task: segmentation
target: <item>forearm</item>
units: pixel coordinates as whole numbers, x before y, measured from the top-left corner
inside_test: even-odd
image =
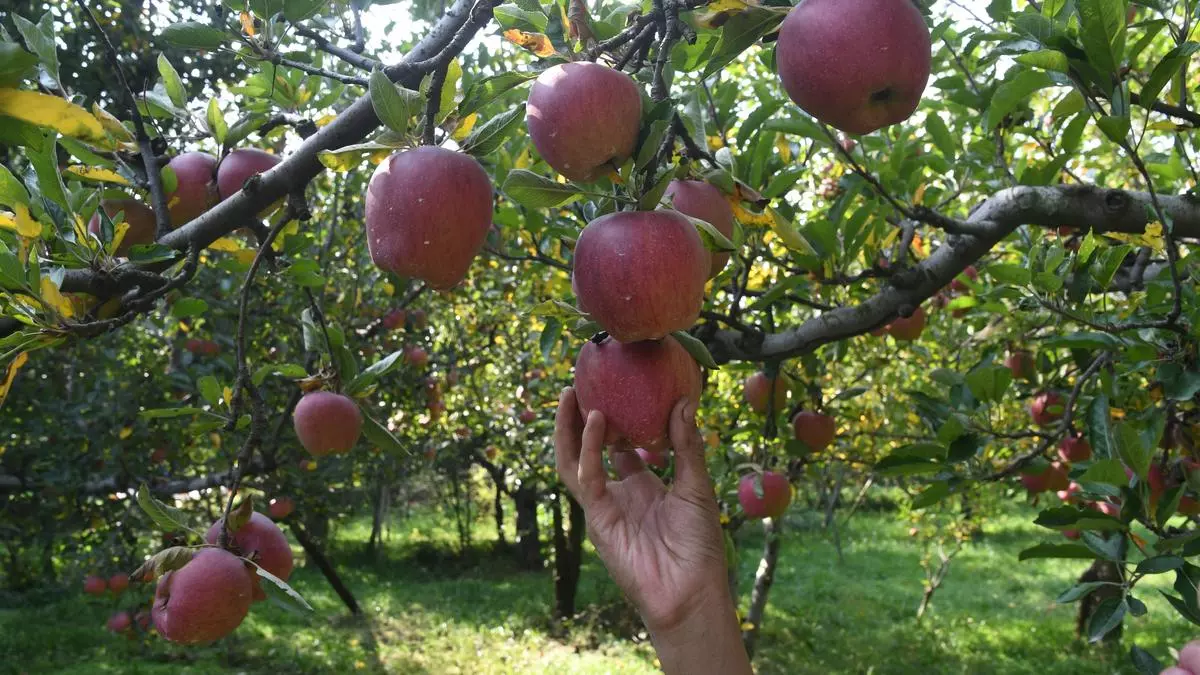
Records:
[[[706,600],[704,605],[698,607],[676,626],[658,629],[650,628],[650,634],[664,672],[668,675],[690,675],[696,673],[710,673],[714,675],[747,675],[753,672],[744,647],[734,605],[726,587]]]

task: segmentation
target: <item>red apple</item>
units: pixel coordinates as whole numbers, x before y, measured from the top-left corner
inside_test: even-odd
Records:
[[[379,165],[369,182],[365,206],[365,217],[369,252],[375,265],[386,271],[423,280],[434,290],[450,290],[464,279],[492,224],[493,192],[490,178],[478,161],[466,154],[435,146],[423,146],[391,155]]]
[[[220,161],[217,168],[216,177],[219,199],[224,200],[243,189],[245,182],[253,176],[266,172],[279,164],[282,159],[278,156],[255,148],[245,148],[232,151]]]
[[[215,179],[217,168],[217,159],[212,155],[202,152],[185,152],[171,159],[167,166],[173,170],[177,180],[176,189],[166,194],[172,227],[178,227],[200,216],[217,202],[218,194]]]
[[[498,449],[493,446],[489,446],[485,451],[486,458],[490,461],[494,461],[499,453]]]
[[[785,475],[767,470],[759,476],[752,474],[744,476],[740,480],[738,490],[738,499],[746,516],[751,519],[777,518],[785,512],[791,500],[791,488]],[[755,492],[755,480],[761,480],[761,498]]]
[[[1071,481],[1066,489],[1057,491],[1057,495],[1064,503],[1075,503],[1078,499],[1078,494],[1082,489],[1078,482]]]
[[[1033,422],[1039,426],[1048,426],[1059,420],[1064,413],[1064,401],[1061,395],[1056,392],[1043,392],[1036,396],[1030,406],[1030,412]]]
[[[1120,508],[1118,505],[1105,501],[1100,501],[1098,502],[1092,502],[1087,505],[1087,507],[1109,516],[1120,518]]]
[[[150,461],[155,464],[163,463],[167,458],[168,454],[166,448],[156,448],[151,454]]]
[[[901,341],[913,341],[920,337],[925,326],[926,316],[923,309],[919,305],[909,317],[899,317],[888,324],[887,329],[894,339]]]
[[[286,519],[295,509],[295,504],[293,499],[285,496],[271,499],[268,506],[268,512],[271,518],[278,520]]]
[[[122,593],[128,588],[130,581],[128,574],[122,573],[113,574],[108,580],[107,585],[109,590],[116,595],[120,595]]]
[[[243,561],[230,552],[216,548],[201,548],[184,567],[167,573],[159,579],[152,609],[152,617],[157,631],[166,639],[183,644],[196,644],[209,643],[227,635],[238,627],[246,615],[252,602],[252,581]]]
[[[1003,364],[1010,370],[1014,379],[1032,379],[1035,372],[1035,366],[1033,357],[1030,352],[1023,350],[1010,351]]]
[[[1065,529],[1067,530],[1062,530],[1062,534],[1068,539],[1073,540],[1077,540],[1080,538],[1081,534],[1079,530],[1071,529]]]
[[[962,274],[952,280],[949,286],[950,290],[955,293],[963,293],[971,291],[968,285],[961,280],[961,277],[965,277],[974,283],[978,278],[978,270],[973,266],[969,266],[964,269]]]
[[[916,109],[930,74],[931,46],[929,30],[920,12],[910,0],[805,0],[790,12],[780,28],[776,53],[778,72],[785,89],[794,102],[816,118],[849,133],[864,134],[907,119]]]
[[[729,202],[721,191],[710,183],[694,180],[673,180],[668,186],[664,196],[670,199],[674,209],[688,216],[707,222],[728,238],[732,239],[734,230],[734,217]],[[726,265],[730,257],[729,252],[710,252],[711,260],[708,278],[716,277]]]
[[[359,438],[363,421],[361,412],[353,400],[343,395],[325,391],[314,391],[304,395],[296,406],[294,413],[294,428],[303,447],[315,456],[319,457],[333,453],[345,453],[351,450]]]
[[[253,512],[249,520],[230,537],[230,545],[233,551],[253,559],[260,567],[284,581],[290,577],[294,563],[292,551],[285,536],[277,525],[268,517],[258,512]],[[223,517],[209,527],[205,537],[207,544],[218,545],[221,529],[224,523]],[[252,568],[248,571],[252,579],[254,600],[265,600],[266,596],[261,587],[259,575]]]
[[[382,327],[387,330],[394,330],[403,327],[405,323],[407,314],[404,309],[395,309],[386,314],[381,321]]]
[[[592,62],[580,61],[556,65],[543,71],[534,84],[528,99],[527,122],[530,139],[546,163],[567,178],[576,181],[593,181],[618,167],[635,150],[641,121],[641,91],[632,78],[624,73]]]
[[[536,412],[531,409],[526,408],[519,413],[519,421],[524,424],[529,424],[535,421],[537,418]]]
[[[577,398],[581,413],[585,419],[591,410],[601,410],[606,420],[606,443],[643,448],[652,452],[660,452],[669,446],[669,419],[675,404],[686,396],[694,405],[698,405],[701,389],[700,371],[694,360],[674,338],[669,336],[659,341],[647,341],[625,344],[608,337],[600,342],[589,341],[581,349],[576,363],[575,382]]]
[[[831,444],[836,434],[836,420],[831,416],[809,411],[800,411],[792,418],[792,426],[795,437],[806,445],[813,452],[820,452]]]
[[[768,411],[769,396],[772,389],[771,382],[766,374],[760,371],[748,377],[744,385],[744,396],[751,409],[760,414],[764,414]],[[786,378],[781,375],[774,379],[774,387],[773,412],[778,413],[783,411],[786,405],[788,388]]]
[[[710,265],[709,255],[692,223],[674,211],[619,212],[600,217],[587,225],[581,233],[575,249],[573,284],[581,310],[590,314],[616,341],[627,342],[658,339],[676,330],[684,330],[696,323],[704,298],[704,289]]]
[[[1193,516],[1200,515],[1200,501],[1190,496],[1184,495],[1180,499],[1177,511],[1179,514],[1187,516]]]
[[[142,203],[132,199],[102,200],[101,207],[115,225],[118,214],[123,212],[123,221],[130,225],[114,253],[117,256],[127,256],[132,246],[151,244],[155,242],[157,225],[153,211]],[[99,237],[101,230],[101,223],[98,211],[89,221],[88,230]]]
[[[423,348],[419,346],[413,345],[404,348],[403,354],[406,361],[411,365],[418,367],[422,367],[426,365],[429,359],[427,351]]]
[[[133,623],[132,616],[126,611],[120,611],[111,615],[106,624],[106,628],[111,632],[118,633],[122,633],[130,629]]]
[[[90,575],[85,578],[84,587],[84,592],[91,595],[101,595],[107,590],[107,583],[104,578],[94,575]]]
[[[1069,435],[1063,439],[1059,446],[1058,453],[1059,457],[1065,462],[1075,462],[1086,461],[1092,457],[1092,449],[1086,439],[1081,435]]]

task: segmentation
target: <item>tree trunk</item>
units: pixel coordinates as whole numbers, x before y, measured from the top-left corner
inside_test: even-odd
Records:
[[[301,545],[310,560],[314,562],[352,614],[357,615],[361,614],[360,608],[354,596],[338,575],[330,560],[325,556],[318,543],[314,541],[297,520],[291,518],[288,522],[297,540]]]
[[[537,514],[538,506],[537,492],[530,485],[524,484],[513,493],[516,513],[517,545],[518,562],[524,569],[541,569],[543,565]]]
[[[752,658],[765,614],[765,610],[770,590],[773,583],[781,541],[782,522],[775,519],[764,519],[763,523],[765,538],[763,554],[756,574],[746,621],[751,626],[743,632],[743,642],[748,655]]]
[[[585,526],[583,510],[567,493],[560,493],[555,501],[553,510],[555,565],[555,618],[560,621],[576,615],[576,599],[580,572],[583,536]],[[562,504],[565,500],[568,504],[569,512],[569,532],[564,532]]]
[[[368,551],[375,554],[381,548],[383,528],[390,506],[390,491],[385,480],[380,480],[377,487],[374,504],[372,529],[368,544]]]
[[[1122,589],[1118,586],[1102,586],[1080,599],[1076,625],[1076,637],[1088,640],[1089,634],[1089,623],[1098,606],[1106,599],[1120,596]],[[1097,559],[1091,565],[1079,578],[1078,583],[1083,583],[1105,581],[1120,584],[1123,580],[1120,568],[1115,562]],[[1123,630],[1123,624],[1119,623],[1104,636],[1102,641],[1107,644],[1119,643]]]
[[[502,549],[507,547],[507,543],[504,528],[504,518],[503,501],[504,493],[497,481],[494,497],[494,516],[497,533],[496,549]]]

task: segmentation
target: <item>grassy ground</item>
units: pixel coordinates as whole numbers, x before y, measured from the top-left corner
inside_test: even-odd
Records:
[[[317,608],[314,617],[296,616],[274,606],[258,605],[235,635],[210,648],[177,648],[160,640],[130,641],[107,634],[101,627],[112,606],[71,589],[24,597],[19,608],[0,609],[0,672],[33,673],[354,673],[656,673],[653,651],[638,636],[618,593],[593,557],[587,560],[581,583],[580,605],[596,604],[569,638],[556,637],[548,619],[552,590],[549,573],[518,572],[506,559],[478,550],[466,562],[446,555],[445,546],[453,536],[433,513],[396,524],[384,556],[371,560],[359,553],[368,531],[362,522],[340,529],[332,555],[365,610],[365,619],[351,619],[314,567],[297,568],[293,585]],[[892,514],[860,513],[843,534],[844,562],[819,530],[805,528],[802,513],[786,540],[756,662],[760,673],[1035,673],[1039,675],[1129,672],[1127,646],[1115,651],[1085,647],[1072,639],[1074,605],[1057,607],[1052,600],[1087,566],[1081,561],[1016,562],[1016,553],[1038,535],[1023,508],[988,523],[985,538],[955,559],[949,576],[920,627],[913,622],[921,590],[920,550]],[[1148,616],[1126,621],[1126,638],[1160,656],[1192,636],[1192,631],[1149,587],[1138,595],[1150,608]],[[752,531],[742,538],[741,572],[745,590],[754,574],[761,540]],[[480,525],[481,541],[495,536]]]

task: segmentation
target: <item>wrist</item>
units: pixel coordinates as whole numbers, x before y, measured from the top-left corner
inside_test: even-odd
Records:
[[[708,593],[697,593],[695,602],[690,602],[672,616],[664,616],[653,622],[647,621],[647,626],[665,674],[701,672],[727,674],[751,673],[749,662],[743,645],[735,607],[723,578],[719,584]]]

